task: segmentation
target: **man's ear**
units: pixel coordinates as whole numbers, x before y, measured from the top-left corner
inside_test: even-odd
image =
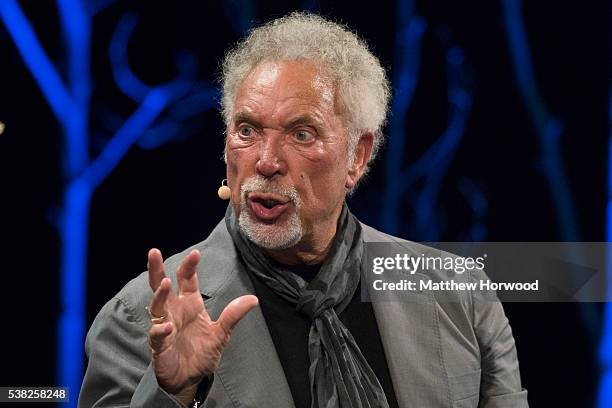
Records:
[[[364,173],[372,152],[374,137],[372,133],[368,132],[360,136],[355,149],[353,162],[348,171],[345,187],[350,190],[355,186]]]

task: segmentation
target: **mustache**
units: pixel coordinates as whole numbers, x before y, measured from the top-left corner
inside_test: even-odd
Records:
[[[260,175],[255,175],[246,179],[242,184],[240,188],[242,199],[249,193],[255,191],[274,194],[286,197],[297,206],[301,205],[301,200],[298,191],[292,186],[282,186]]]

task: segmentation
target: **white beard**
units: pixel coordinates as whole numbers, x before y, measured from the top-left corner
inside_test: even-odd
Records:
[[[301,203],[300,198],[295,188],[280,188],[276,186],[270,181],[258,174],[247,179],[241,186],[240,203],[240,215],[238,219],[238,224],[243,233],[254,243],[260,247],[273,250],[284,249],[291,247],[297,244],[303,238],[303,228],[298,213]],[[288,218],[284,221],[271,224],[260,222],[252,217],[248,208],[246,196],[253,191],[257,191],[276,194],[289,198],[292,204]]]

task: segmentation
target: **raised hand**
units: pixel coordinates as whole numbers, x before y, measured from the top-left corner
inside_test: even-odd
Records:
[[[196,250],[191,251],[182,261],[176,272],[179,291],[173,291],[170,279],[165,276],[162,255],[158,249],[150,249],[148,256],[149,283],[154,293],[149,310],[153,323],[150,332],[150,342],[153,366],[159,386],[186,404],[190,403],[201,381],[217,369],[222,353],[229,340],[231,332],[236,323],[259,303],[254,295],[246,295],[235,299],[226,306],[217,321],[212,321],[206,310],[199,288],[196,272],[196,267],[200,259],[200,253]]]

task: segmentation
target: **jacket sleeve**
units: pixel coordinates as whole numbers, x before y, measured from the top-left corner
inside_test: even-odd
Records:
[[[151,358],[148,337],[150,325],[143,311],[139,313],[123,299],[114,298],[105,305],[97,316],[87,336],[85,350],[88,357],[88,364],[81,390],[78,404],[78,408],[105,407],[128,407],[133,408],[148,407],[155,408],[168,407],[177,408],[184,407],[179,401],[159,387],[150,362]]]
[[[519,408],[528,407],[527,391],[521,387],[521,383],[517,353],[514,339],[509,322],[504,312],[502,304],[497,297],[494,292],[483,292],[473,297],[473,323],[481,355],[481,367],[482,371],[479,407],[488,408]],[[488,279],[484,272],[480,271],[473,274],[477,281]]]

